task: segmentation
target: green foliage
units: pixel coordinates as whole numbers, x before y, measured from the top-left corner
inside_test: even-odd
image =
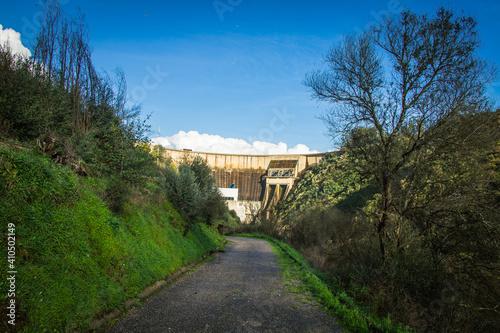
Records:
[[[294,189],[287,198],[285,202],[278,207],[278,217],[283,220],[283,224],[292,226],[312,219],[310,215],[313,210],[317,214],[332,215],[325,211],[334,205],[343,214],[349,214],[354,215],[360,208],[364,207],[369,200],[371,200],[376,192],[370,177],[364,177],[353,164],[349,154],[345,150],[334,153],[326,154],[323,160],[318,164],[306,170]]]
[[[215,184],[215,180],[211,174],[211,170],[206,161],[198,157],[193,160],[183,162],[176,170],[172,165],[160,171],[162,175],[160,182],[165,189],[168,196],[175,206],[181,213],[187,223],[187,231],[190,225],[199,222],[211,225],[217,220],[226,219],[227,208]]]
[[[5,136],[22,140],[32,140],[55,131],[64,135],[70,135],[70,114],[66,113],[70,101],[64,91],[53,86],[44,75],[43,66],[18,55],[13,55],[4,46],[0,44],[0,132]]]
[[[498,206],[500,120],[499,111],[464,115],[450,119],[446,129],[448,145],[438,144],[411,156],[395,175],[391,188],[392,204],[384,235],[385,257],[381,255],[379,238],[373,221],[377,221],[382,203],[382,195],[367,180],[375,168],[363,154],[370,150],[373,131],[369,129],[357,129],[345,138],[341,156],[335,166],[324,173],[317,172],[328,165],[329,159],[305,175],[304,180],[299,182],[295,194],[280,207],[285,213],[285,231],[281,233],[299,247],[310,262],[333,278],[368,312],[384,317],[389,314],[394,321],[408,324],[421,331],[435,332],[462,329],[469,331],[485,331],[499,327],[497,306],[500,298],[498,279],[500,272],[500,218]],[[326,183],[330,179],[346,190],[334,192],[329,201],[324,200],[326,192],[316,185]],[[302,198],[309,198],[309,209],[299,210],[297,203]],[[358,202],[346,206],[345,202]],[[362,193],[358,200],[352,200]]]
[[[242,225],[240,217],[239,217],[235,211],[236,210],[230,210],[227,214],[229,215],[227,219],[228,221],[229,219],[227,226],[231,228],[236,228]]]
[[[401,231],[413,229],[405,225],[406,219],[399,218],[408,205],[412,205],[413,180],[428,180],[419,173],[421,166],[442,163],[442,157],[470,139],[465,128],[455,127],[462,117],[479,118],[478,114],[489,112],[493,105],[487,93],[488,86],[496,80],[497,70],[495,66],[480,58],[477,53],[480,43],[477,20],[473,17],[455,14],[452,10],[441,8],[432,16],[403,11],[398,17],[386,18],[377,28],[371,27],[360,33],[346,35],[328,51],[324,58],[326,68],[308,74],[304,83],[311,88],[314,98],[331,103],[333,107],[322,117],[333,136],[341,134],[347,137],[343,145],[360,161],[359,165],[361,173],[369,176],[376,182],[380,195],[370,217],[376,230],[381,254],[385,259],[406,240]],[[398,196],[394,191],[401,179],[405,181],[407,195]],[[476,127],[471,127],[473,136],[475,131],[483,132]]]
[[[87,28],[84,21],[70,24],[71,19],[64,16],[56,1],[48,1],[43,6],[43,15],[55,19],[51,21],[44,21],[44,24],[55,24],[54,28],[42,26],[38,34],[33,60],[12,55],[6,47],[0,45],[0,134],[5,137],[32,144],[36,142],[42,151],[61,163],[70,165],[80,173],[107,176],[114,175],[132,184],[142,185],[145,176],[151,176],[155,168],[153,158],[149,152],[146,135],[149,127],[139,119],[140,106],[128,106],[123,73],[117,69],[115,82],[106,74],[98,75],[92,64],[89,44],[82,36]],[[77,45],[86,54],[82,58],[73,48]],[[54,52],[55,46],[60,47],[60,53],[50,55],[46,52]],[[51,29],[59,34],[44,35]],[[57,43],[68,43],[61,46]]]
[[[120,213],[122,210],[128,198],[130,187],[128,184],[116,176],[112,176],[103,184],[105,187],[105,191],[102,197],[105,201],[110,209],[113,213]]]
[[[193,222],[197,217],[197,211],[201,198],[200,191],[193,172],[189,167],[180,167],[178,172],[174,167],[167,167],[163,173],[163,180],[167,195],[173,203],[179,210],[185,219],[186,221]]]
[[[83,159],[86,163],[96,174],[104,176],[114,175],[132,184],[138,185],[143,184],[147,176],[152,177],[155,173],[156,167],[154,163],[154,158],[150,153],[149,145],[146,142],[142,128],[136,130],[132,127],[128,127],[118,121],[118,119],[114,119],[113,121],[99,128],[95,129],[76,139],[73,145],[75,153]]]
[[[15,223],[16,231],[17,302],[21,316],[16,323],[27,332],[88,330],[94,315],[122,306],[127,299],[135,296],[146,287],[170,274],[177,269],[195,260],[208,251],[220,245],[222,239],[215,230],[204,225],[193,225],[184,237],[179,228],[185,222],[167,199],[156,191],[149,193],[128,188],[132,196],[141,200],[123,200],[120,215],[114,215],[101,198],[106,182],[95,178],[82,178],[75,175],[69,168],[56,165],[48,158],[27,150],[16,151],[2,148],[0,152],[0,235],[6,235],[8,223]],[[1,261],[1,289],[6,291],[6,261]],[[0,300],[2,307],[6,306],[6,293]]]

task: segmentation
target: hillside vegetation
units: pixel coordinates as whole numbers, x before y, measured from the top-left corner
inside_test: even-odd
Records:
[[[197,224],[184,234],[184,220],[158,187],[150,182],[144,190],[134,189],[128,200],[124,202],[120,214],[114,214],[102,198],[107,185],[105,179],[79,177],[69,168],[56,165],[48,158],[30,150],[14,151],[8,148],[1,148],[0,154],[0,194],[2,201],[0,208],[0,232],[5,240],[9,223],[14,225],[16,238],[16,297],[18,308],[17,329],[24,328],[25,332],[64,331],[88,329],[95,315],[122,306],[127,299],[131,298],[156,281],[164,278],[182,266],[194,261],[209,251],[221,246],[222,238],[214,229],[205,224]],[[7,261],[3,260],[1,266],[1,290],[8,290],[7,271]],[[4,292],[1,299],[4,317],[7,297]]]
[[[327,156],[322,163],[306,172],[286,201],[276,211],[267,228],[290,240],[316,266],[329,274],[337,288],[344,289],[370,311],[408,325],[422,332],[499,332],[500,327],[500,113],[488,93],[488,86],[498,78],[496,66],[481,59],[477,52],[481,42],[475,18],[441,8],[432,15],[404,11],[397,17],[390,17],[363,32],[345,35],[324,55],[324,67],[307,74],[304,82],[311,90],[313,98],[329,103],[330,108],[322,117],[333,138],[341,139],[339,152]]]
[[[500,111],[457,118],[455,130],[465,139],[455,147],[448,147],[446,153],[440,152],[440,158],[428,164],[415,160],[411,161],[398,176],[398,181],[393,188],[397,203],[393,218],[400,222],[400,226],[393,224],[388,231],[390,255],[384,259],[381,255],[373,220],[377,218],[377,208],[380,204],[380,191],[376,183],[366,170],[358,153],[352,146],[352,137],[346,140],[340,152],[329,155],[318,165],[307,170],[289,197],[275,212],[274,220],[268,223],[274,226],[272,233],[290,241],[314,267],[323,271],[333,280],[332,284],[340,292],[344,290],[370,312],[411,326],[419,331],[436,332],[459,330],[473,332],[496,332],[500,326],[498,305],[500,301],[500,213],[498,209],[500,201]]]
[[[1,331],[24,332],[51,332],[84,331],[90,328],[92,320],[115,308],[119,308],[145,288],[223,244],[223,237],[216,232],[217,224],[237,224],[217,190],[208,165],[201,159],[187,160],[175,167],[152,151],[147,140],[148,128],[140,117],[140,108],[128,101],[124,73],[117,68],[112,75],[97,72],[92,63],[88,30],[81,14],[76,18],[66,17],[56,1],[46,1],[43,6],[39,32],[30,59],[11,54],[8,45],[0,45],[0,233],[2,239],[1,290],[12,290],[0,295],[0,311],[2,318],[13,319],[7,315],[15,314],[13,322],[2,321]],[[15,311],[9,308],[14,301]]]

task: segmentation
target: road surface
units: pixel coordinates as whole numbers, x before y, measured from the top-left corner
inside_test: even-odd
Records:
[[[342,328],[337,325],[334,318],[329,315],[316,304],[307,304],[296,299],[296,295],[285,290],[282,278],[279,273],[280,267],[269,244],[264,241],[255,239],[227,237],[233,242],[223,253],[218,253],[213,260],[203,265],[193,272],[185,276],[147,300],[141,307],[134,308],[107,330],[107,333],[128,332],[246,332],[343,332]]]

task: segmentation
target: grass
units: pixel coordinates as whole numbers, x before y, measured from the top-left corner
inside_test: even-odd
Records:
[[[304,302],[314,300],[320,303],[330,313],[338,320],[339,324],[350,332],[373,332],[366,320],[374,324],[384,332],[405,333],[413,332],[410,328],[392,322],[390,317],[384,318],[378,318],[367,313],[363,310],[355,305],[354,301],[342,290],[337,290],[333,291],[329,285],[328,279],[325,275],[318,271],[311,269],[302,257],[300,253],[285,243],[266,235],[258,234],[240,234],[237,236],[256,238],[267,240],[272,247],[282,268],[282,273],[285,285],[290,291],[301,295],[300,300]],[[295,260],[282,250],[285,249]]]
[[[3,146],[0,152],[0,235],[5,239],[8,223],[15,223],[16,243],[16,328],[18,332],[51,332],[84,331],[89,329],[92,320],[96,315],[123,306],[126,300],[134,297],[145,288],[157,281],[164,278],[179,268],[196,260],[222,243],[223,239],[214,228],[203,225],[194,225],[185,237],[179,227],[185,225],[181,217],[164,196],[143,194],[140,200],[127,200],[120,215],[112,213],[100,195],[106,182],[100,179],[79,177],[67,168],[56,165],[49,159],[29,150],[15,151]],[[7,280],[8,262],[4,259],[0,263],[0,290],[8,290]],[[0,294],[0,313],[3,317],[8,303],[7,293]],[[7,246],[1,246],[3,258],[7,258]]]

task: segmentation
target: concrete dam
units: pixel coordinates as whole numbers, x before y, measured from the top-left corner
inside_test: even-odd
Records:
[[[172,159],[173,163],[177,165],[196,156],[203,158],[212,169],[212,173],[220,192],[225,199],[229,209],[234,210],[244,223],[249,223],[260,213],[269,211],[278,204],[278,202],[285,199],[295,185],[303,171],[307,168],[320,162],[324,158],[324,153],[311,154],[257,155],[224,154],[216,153],[196,152],[189,150],[166,149],[164,154]]]

